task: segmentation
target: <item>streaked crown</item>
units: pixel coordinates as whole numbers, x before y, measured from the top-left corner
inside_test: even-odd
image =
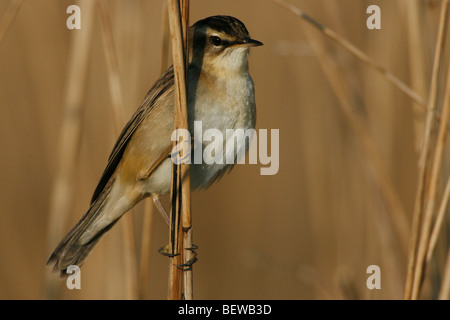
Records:
[[[250,37],[249,33],[245,26],[241,21],[236,18],[229,16],[213,16],[199,21],[194,24],[193,29],[204,29],[209,28],[215,31],[232,37],[240,40],[244,40]]]

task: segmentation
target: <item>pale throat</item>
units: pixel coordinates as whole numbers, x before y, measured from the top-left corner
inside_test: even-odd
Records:
[[[249,69],[248,60],[249,52],[248,48],[228,48],[218,56],[212,59],[211,59],[210,63],[204,65],[205,71],[219,78],[224,79],[233,77],[248,76]]]

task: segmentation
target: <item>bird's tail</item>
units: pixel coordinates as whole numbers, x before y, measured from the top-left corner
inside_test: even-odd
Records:
[[[66,275],[67,268],[72,265],[81,266],[93,248],[104,234],[106,232],[119,220],[120,216],[110,221],[99,223],[99,217],[106,203],[109,198],[110,188],[106,188],[99,197],[93,202],[88,210],[82,218],[62,240],[51,255],[47,262],[47,266],[53,264],[53,271],[55,272],[59,271],[62,276]]]

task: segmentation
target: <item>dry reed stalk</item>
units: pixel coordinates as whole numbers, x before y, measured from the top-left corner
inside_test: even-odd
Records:
[[[449,0],[444,0],[441,5],[441,10],[440,19],[435,51],[431,83],[424,131],[423,144],[418,164],[418,181],[417,185],[411,237],[410,244],[410,249],[404,299],[411,299],[412,293],[412,287],[416,264],[416,259],[422,220],[422,215],[427,168],[429,158],[431,142],[431,134],[435,121],[436,107],[438,92],[440,70],[444,44],[448,22],[448,8]]]
[[[192,221],[190,195],[190,178],[189,167],[181,165],[182,189],[182,216],[183,248],[183,264],[186,266],[194,262],[195,259],[194,252],[190,249],[194,247],[192,240]],[[189,62],[189,52],[188,48],[189,36],[189,17],[190,11],[189,0],[180,0],[180,6],[184,48],[184,67],[185,81],[184,79],[186,94],[186,101],[183,102],[182,106],[183,110],[180,116],[180,124],[186,129],[188,128],[187,115],[187,73]],[[183,296],[185,300],[193,300],[193,273],[192,266],[188,267],[185,267],[183,274]]]
[[[444,151],[448,132],[447,128],[450,118],[450,66],[449,68],[446,83],[445,96],[438,135],[436,140],[434,153],[431,165],[431,170],[429,182],[426,191],[425,189],[424,206],[424,215],[420,230],[420,236],[418,244],[417,256],[415,266],[414,277],[412,285],[412,290],[411,299],[418,299],[423,281],[424,273],[426,266],[426,262],[427,250],[429,243],[431,228],[434,215],[439,183],[439,179],[441,174]]]
[[[113,39],[112,28],[107,5],[105,0],[99,0],[97,8],[100,16],[101,28],[107,65],[108,77],[113,110],[114,125],[116,133],[119,134],[125,120],[124,111],[124,103],[117,54]],[[132,213],[130,212],[124,216],[122,220],[124,243],[124,257],[126,294],[125,295],[127,299],[135,299],[138,297],[137,278],[137,261],[136,250],[134,242],[134,225]]]
[[[11,0],[1,20],[0,21],[0,46],[2,42],[7,31],[12,23],[18,12],[21,6],[24,2],[26,0]]]
[[[425,100],[421,97],[413,90],[403,82],[378,63],[372,59],[352,44],[343,38],[333,30],[323,25],[311,17],[295,6],[282,0],[272,0],[272,1],[298,16],[305,21],[336,42],[343,47],[354,56],[367,65],[378,72],[391,83],[401,91],[411,98],[418,106],[425,110],[427,106]]]
[[[448,250],[448,252],[447,256],[444,276],[441,288],[439,294],[438,299],[441,300],[449,300],[450,298],[450,250]]]
[[[190,200],[190,186],[189,165],[185,164],[173,164],[172,189],[171,197],[172,201],[170,237],[171,254],[176,256],[170,257],[169,291],[168,298],[172,300],[178,300],[182,298],[183,294],[183,270],[185,275],[191,272],[190,268],[180,268],[185,262],[185,250],[189,248],[184,248],[184,234],[191,235]],[[187,68],[186,64],[187,60],[187,42],[189,1],[169,0],[168,10],[174,68],[175,82],[174,125],[174,129],[188,129],[187,120],[187,101],[186,76]],[[192,299],[192,282],[185,283],[184,290],[189,296],[184,296],[185,299]],[[184,141],[184,143],[192,143],[189,141]],[[185,286],[189,287],[187,293]],[[174,141],[174,146],[178,143]]]
[[[426,265],[429,265],[435,248],[437,243],[438,237],[441,231],[450,198],[450,176],[447,181],[443,196],[438,211],[433,229],[431,233],[430,238],[429,244],[427,250],[426,261]]]
[[[86,17],[83,22],[83,32],[71,32],[71,41],[68,62],[67,78],[63,108],[63,116],[57,156],[57,166],[51,193],[48,226],[47,250],[50,252],[62,237],[64,228],[68,219],[72,205],[74,191],[73,188],[81,137],[81,120],[83,101],[85,94],[86,81],[94,22],[93,18],[95,9],[93,1],[81,1]],[[57,298],[58,294],[57,291],[59,279],[46,273],[46,295],[48,299]]]

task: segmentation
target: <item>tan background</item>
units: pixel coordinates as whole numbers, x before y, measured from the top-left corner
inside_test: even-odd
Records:
[[[402,297],[406,266],[406,254],[399,249],[398,241],[355,135],[343,113],[305,35],[305,24],[292,14],[268,0],[192,0],[191,5],[191,22],[216,14],[232,15],[242,20],[254,38],[266,45],[251,51],[251,72],[255,81],[258,112],[257,128],[280,130],[280,169],[276,176],[260,176],[259,165],[239,166],[209,190],[193,193],[194,241],[199,247],[199,260],[194,269],[196,299],[396,299]],[[61,280],[59,294],[51,297],[45,284],[51,271],[44,265],[52,249],[47,243],[50,199],[58,161],[58,149],[66,88],[71,38],[76,31],[66,29],[66,7],[78,1],[54,0],[25,1],[0,46],[0,299],[38,299],[52,297],[71,299],[128,299],[123,253],[123,220],[98,244],[82,269],[82,291],[68,291]],[[428,88],[440,1],[418,0],[294,0],[295,4],[343,36],[419,92],[425,99]],[[365,124],[381,154],[410,224],[416,187],[417,141],[414,131],[415,119],[420,123],[424,117],[406,96],[373,71],[319,34],[316,39],[324,40],[337,59],[359,100],[358,109],[365,117]],[[117,135],[114,125],[106,64],[99,18],[95,15],[83,103],[82,127],[70,215],[60,233],[65,233],[84,213]],[[107,0],[117,50],[126,119],[133,113],[160,72],[162,33],[162,0]],[[168,243],[168,231],[162,219],[155,214],[148,299],[166,299],[168,260],[157,253],[158,248]],[[415,2],[424,12],[419,22],[424,34],[412,34],[419,41],[420,48],[410,47],[407,1]],[[370,31],[366,28],[366,7],[375,3],[382,8],[382,30]],[[382,272],[382,290],[369,291],[366,286],[366,267],[379,264]],[[133,214],[136,247],[139,253],[143,213],[141,204]],[[414,64],[412,52],[419,49],[425,54],[419,64]],[[0,0],[0,18],[4,13],[10,1]],[[411,80],[418,76],[425,80],[425,90]],[[436,264],[437,280],[443,264]]]

